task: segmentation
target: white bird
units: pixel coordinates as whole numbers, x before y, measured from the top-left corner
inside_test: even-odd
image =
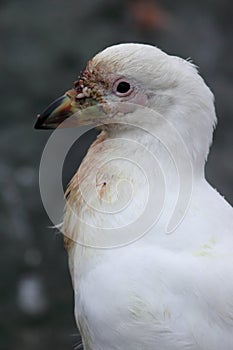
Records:
[[[233,350],[233,208],[205,180],[204,169],[216,121],[213,95],[198,73],[196,67],[188,61],[169,55],[150,45],[134,44],[120,44],[108,48],[98,54],[91,60],[75,86],[37,118],[36,128],[55,127],[72,114],[76,113],[76,125],[99,123],[102,131],[90,149],[68,188],[68,200],[64,218],[64,229],[75,298],[75,316],[82,338],[85,350]],[[169,222],[172,229],[168,232]]]

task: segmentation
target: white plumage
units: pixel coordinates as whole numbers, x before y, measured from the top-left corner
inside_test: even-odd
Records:
[[[137,44],[123,44],[108,48],[94,57],[89,63],[86,71],[76,87],[78,94],[82,85],[93,91],[92,99],[103,104],[106,117],[101,116],[101,122],[107,123],[95,144],[89,150],[69,188],[69,198],[64,220],[64,227],[67,237],[70,267],[75,295],[75,315],[83,340],[85,350],[229,350],[233,349],[233,212],[230,206],[206,181],[204,175],[204,166],[208,154],[216,119],[212,94],[192,64],[180,58],[167,55],[155,47]],[[112,228],[111,243],[118,242],[122,229],[136,220],[144,210],[149,196],[154,198],[153,205],[148,210],[148,219],[159,214],[161,183],[158,187],[161,167],[164,174],[166,189],[163,211],[154,226],[142,237],[132,243],[112,249],[99,249],[88,246],[100,246],[109,235],[101,227]],[[183,170],[181,187],[190,182],[190,174],[182,165],[186,161],[176,134],[169,131],[168,125],[172,125],[181,137],[187,148],[192,166],[192,194],[183,219],[171,234],[167,234],[166,227],[173,211],[179,182],[175,160]],[[108,124],[106,114],[112,105],[118,110],[117,118],[111,115],[112,121],[123,121],[128,125]],[[115,88],[118,81],[127,82],[133,90],[124,95]],[[146,171],[151,183],[149,189],[141,168],[134,164],[136,160]],[[77,99],[72,104],[72,112],[81,108]],[[152,153],[161,164],[157,168],[151,160]],[[139,107],[127,111],[128,104],[135,104]],[[140,237],[136,229],[129,237]],[[130,183],[133,190],[131,201],[127,201],[131,194]],[[168,150],[172,150],[174,157],[172,161]],[[90,106],[89,98],[81,97]],[[86,120],[80,116],[80,125]],[[117,210],[126,203],[124,210]],[[137,127],[130,126],[133,120]],[[164,140],[154,137],[158,134]],[[162,114],[162,119],[155,117]]]

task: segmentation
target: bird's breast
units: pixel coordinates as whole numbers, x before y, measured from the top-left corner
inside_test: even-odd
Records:
[[[111,230],[116,236],[122,228],[134,222],[139,218],[147,203],[148,193],[148,186],[144,175],[141,171],[130,164],[124,159],[115,159],[109,160],[103,159],[102,164],[100,159],[97,160],[96,157],[87,157],[74,177],[69,188],[69,196],[66,209],[65,218],[65,231],[68,237],[76,241],[80,239],[82,244],[90,244],[94,241],[98,242],[98,235],[109,235]]]

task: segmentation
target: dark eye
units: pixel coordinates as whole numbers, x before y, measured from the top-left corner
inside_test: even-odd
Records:
[[[130,84],[129,83],[125,81],[122,81],[118,83],[116,90],[118,93],[123,94],[127,93],[131,88]]]
[[[121,78],[121,79],[116,80],[113,86],[113,91],[116,95],[120,97],[124,97],[128,96],[132,93],[133,89],[133,88],[130,83],[125,78]]]

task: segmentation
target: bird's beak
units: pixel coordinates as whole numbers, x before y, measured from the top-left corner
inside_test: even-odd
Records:
[[[64,127],[69,127],[75,124],[76,125],[88,124],[87,111],[91,109],[92,119],[93,117],[93,109],[96,109],[97,105],[97,101],[89,97],[86,101],[77,100],[77,91],[74,89],[70,90],[50,104],[41,114],[37,115],[37,119],[35,125],[35,129],[54,129],[61,124],[66,126]],[[69,118],[74,115],[77,118]],[[84,118],[86,122],[82,122],[83,118]],[[69,120],[73,120],[70,123]]]

